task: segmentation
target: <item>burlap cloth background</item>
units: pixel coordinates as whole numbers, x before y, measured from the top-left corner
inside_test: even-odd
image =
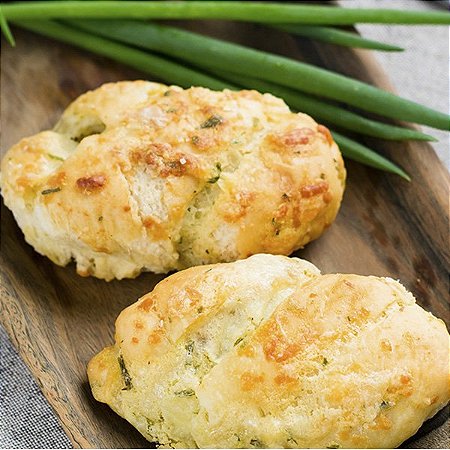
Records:
[[[376,56],[389,75],[399,94],[444,112],[449,112],[449,27],[434,27],[378,26],[362,25],[357,28],[366,37],[397,44],[407,49],[404,53],[386,53],[378,52]],[[0,326],[0,448],[71,448],[71,444],[62,430],[56,417],[26,367],[12,347],[4,330]],[[447,1],[384,0],[345,0],[340,2],[345,7],[381,7],[425,9],[440,9],[448,7]],[[449,427],[444,425],[417,442],[417,448],[450,448]],[[424,129],[440,140],[434,146],[442,161],[450,168],[449,138],[446,132]]]

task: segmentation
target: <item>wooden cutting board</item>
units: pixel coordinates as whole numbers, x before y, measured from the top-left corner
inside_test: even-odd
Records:
[[[85,372],[87,361],[103,347],[112,343],[115,318],[122,309],[150,290],[164,277],[146,273],[134,280],[106,282],[77,276],[73,266],[61,268],[39,255],[26,243],[10,212],[2,205],[2,238],[0,280],[0,320],[42,389],[75,447],[117,448],[148,447],[148,443],[133,428],[104,405],[93,400]],[[343,204],[336,222],[322,237],[295,254],[312,262],[324,272],[342,272],[393,277],[400,280],[415,295],[422,306],[448,322],[448,274],[450,257],[448,243],[448,197],[449,175],[430,146],[424,143],[372,143],[374,147],[403,166],[413,177],[411,184],[395,176],[347,162],[348,182]],[[2,153],[23,137],[53,126],[66,106],[77,96],[106,82],[128,79],[151,78],[106,60],[16,29],[17,48],[13,49],[5,44],[2,49]],[[388,79],[368,53],[312,43],[254,25],[209,22],[201,25],[187,24],[192,29],[314,62],[390,90]],[[417,436],[407,443],[408,447],[448,446],[441,429],[422,439]],[[446,414],[441,413],[421,430],[425,433],[443,423]]]

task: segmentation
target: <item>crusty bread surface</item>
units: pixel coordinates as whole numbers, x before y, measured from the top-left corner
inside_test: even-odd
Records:
[[[103,350],[89,362],[88,375],[95,399],[105,403],[136,427],[147,439],[164,447],[289,448],[390,448],[397,447],[449,401],[449,336],[444,323],[420,307],[400,283],[389,278],[340,274],[321,275],[318,269],[307,261],[282,256],[256,255],[242,261],[190,268],[164,279],[148,294],[122,312],[116,322],[115,344]]]
[[[8,151],[2,162],[1,188],[5,203],[12,211],[28,242],[39,252],[62,266],[74,259],[79,273],[106,279],[133,277],[143,271],[164,272],[196,265],[236,260],[257,253],[289,254],[319,236],[334,220],[342,198],[345,181],[345,171],[341,155],[328,130],[306,115],[292,113],[283,101],[269,94],[261,94],[255,91],[229,91],[217,92],[202,88],[183,89],[145,81],[109,83],[78,98],[65,111],[55,128],[22,140]]]

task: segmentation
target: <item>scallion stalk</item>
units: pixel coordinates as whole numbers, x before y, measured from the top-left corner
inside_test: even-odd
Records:
[[[330,27],[314,26],[290,24],[272,24],[269,26],[282,31],[316,40],[341,46],[353,48],[359,48],[386,51],[404,51],[404,48],[381,42],[367,39],[355,33],[342,30]]]
[[[235,20],[255,22],[336,25],[349,25],[359,23],[411,24],[450,24],[450,16],[447,12],[382,9],[357,9],[310,5],[296,5],[239,1],[191,1],[187,2],[175,1],[66,1],[62,2],[44,1],[30,1],[3,5],[5,16],[8,20],[32,20],[72,18],[113,18],[156,19],[212,19]]]
[[[342,154],[346,157],[353,160],[375,168],[396,174],[408,181],[412,181],[410,177],[405,171],[395,164],[369,148],[351,139],[331,130],[332,135],[337,144],[338,144]]]
[[[13,47],[15,46],[15,41],[8,24],[4,16],[2,8],[2,5],[0,5],[0,27],[9,44]]]

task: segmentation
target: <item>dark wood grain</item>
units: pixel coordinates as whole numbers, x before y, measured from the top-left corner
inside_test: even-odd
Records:
[[[65,268],[57,267],[26,244],[10,212],[2,205],[2,229],[0,283],[0,320],[42,389],[75,447],[118,448],[143,448],[149,445],[133,428],[103,405],[94,401],[88,387],[85,369],[89,359],[112,340],[115,318],[122,309],[150,290],[163,277],[145,273],[134,280],[107,282],[77,276],[72,266]],[[377,149],[402,165],[414,178],[410,184],[395,176],[369,169],[355,163],[347,163],[348,185],[341,211],[335,223],[323,237],[296,254],[316,264],[324,272],[343,272],[389,276],[399,280],[417,296],[419,304],[449,322],[448,275],[450,264],[448,241],[448,174],[429,145],[422,143],[372,143]],[[16,29],[17,48],[2,47],[2,145],[2,153],[21,138],[52,126],[68,103],[84,91],[97,87],[104,82],[148,77],[111,62]],[[208,22],[200,27],[203,32],[228,37],[233,40],[315,62],[388,89],[390,85],[384,73],[366,53],[309,43],[254,25]],[[429,427],[440,425],[445,417],[441,414]],[[407,442],[410,447],[420,446],[422,441],[415,439]],[[189,28],[200,29],[198,24],[187,24]]]

